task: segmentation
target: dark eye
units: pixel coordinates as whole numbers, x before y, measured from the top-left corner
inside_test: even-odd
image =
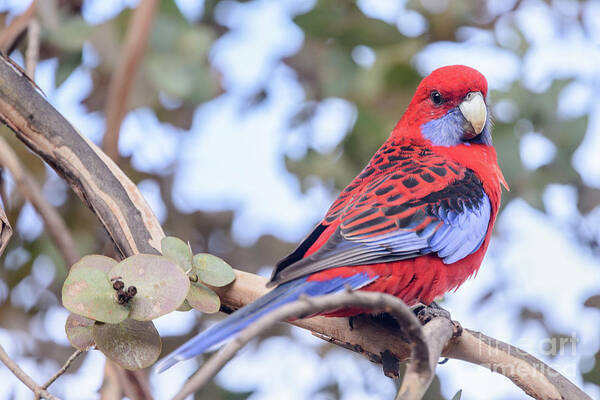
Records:
[[[432,101],[435,105],[439,105],[443,103],[444,101],[444,99],[440,93],[436,90],[435,90],[431,92],[430,97]]]

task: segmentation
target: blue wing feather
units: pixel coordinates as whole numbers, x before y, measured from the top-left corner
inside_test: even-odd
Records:
[[[219,344],[233,336],[264,315],[288,303],[298,299],[301,295],[314,296],[329,294],[343,290],[348,286],[353,289],[357,289],[375,280],[378,276],[370,277],[363,272],[349,277],[342,277],[324,281],[309,281],[305,278],[285,283],[277,287],[262,297],[233,313],[223,320],[207,329],[188,341],[155,365],[155,371],[160,373],[179,362],[202,354],[214,346]]]
[[[444,221],[444,230],[443,235],[440,233],[441,229],[434,233],[429,244],[431,251],[437,252],[446,264],[454,263],[478,250],[486,236],[491,214],[491,205],[487,195],[484,193],[478,205],[471,209],[466,209],[461,213],[453,211],[448,213],[448,217]]]

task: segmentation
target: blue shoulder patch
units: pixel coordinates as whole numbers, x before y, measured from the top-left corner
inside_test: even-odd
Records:
[[[462,140],[465,125],[467,122],[459,108],[455,107],[447,112],[445,115],[440,118],[429,121],[421,126],[421,132],[424,138],[428,139],[433,145],[448,147],[461,144],[480,143],[490,145],[492,144],[491,133],[491,125],[490,118],[487,119],[486,124],[482,132],[473,139],[466,141]]]
[[[478,250],[483,242],[486,236],[491,214],[491,204],[487,195],[484,192],[479,204],[470,209],[465,208],[462,212],[452,210],[448,211],[440,209],[438,212],[439,218],[445,223],[429,238],[429,247],[432,252],[436,252],[445,264],[450,264],[460,260]]]

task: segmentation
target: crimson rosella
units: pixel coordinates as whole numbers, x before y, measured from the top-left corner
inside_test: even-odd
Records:
[[[336,292],[349,287],[356,290],[384,292],[398,297],[409,305],[430,304],[438,297],[459,286],[479,268],[489,243],[492,229],[500,205],[501,185],[506,186],[491,139],[491,123],[485,100],[487,93],[487,80],[477,70],[464,66],[455,65],[439,68],[423,79],[406,111],[385,142],[362,171],[341,193],[332,205],[324,218],[291,254],[278,263],[268,285],[275,286],[273,290],[190,340],[164,359],[156,368],[161,371],[180,361],[201,354],[213,346],[224,341],[267,313],[304,295],[315,296]],[[330,316],[350,316],[362,312],[357,309],[342,309],[325,313]]]

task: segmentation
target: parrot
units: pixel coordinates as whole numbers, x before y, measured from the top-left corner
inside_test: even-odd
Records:
[[[488,88],[486,78],[476,69],[461,65],[451,65],[436,69],[422,80],[406,110],[388,138],[356,177],[339,195],[320,222],[292,253],[278,262],[267,285],[274,289],[192,338],[158,363],[155,369],[159,373],[181,361],[195,357],[224,342],[264,315],[302,296],[319,296],[350,289],[355,290],[381,292],[398,297],[409,306],[433,306],[437,298],[459,286],[478,271],[489,244],[492,230],[500,205],[502,186],[509,189],[499,166],[491,135],[492,122],[486,101]],[[320,314],[332,317],[352,317],[366,310],[342,308]]]

